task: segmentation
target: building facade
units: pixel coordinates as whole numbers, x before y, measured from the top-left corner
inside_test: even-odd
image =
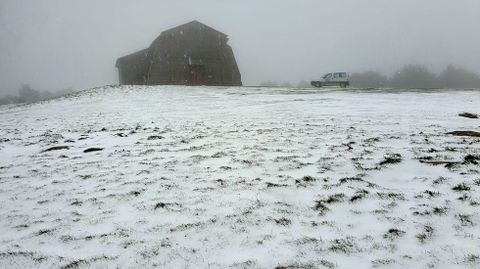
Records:
[[[234,56],[232,48],[227,44],[228,36],[212,28],[197,21],[193,21],[186,24],[164,31],[148,48],[118,59],[116,65],[119,71],[120,84],[135,85],[198,85],[221,86],[242,86],[241,75]]]

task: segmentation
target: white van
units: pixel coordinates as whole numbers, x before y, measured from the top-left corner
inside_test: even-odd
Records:
[[[344,72],[337,72],[333,73],[328,73],[323,76],[320,80],[316,81],[311,81],[311,85],[315,87],[332,86],[340,86],[341,88],[345,88],[349,86],[349,77],[348,73]]]

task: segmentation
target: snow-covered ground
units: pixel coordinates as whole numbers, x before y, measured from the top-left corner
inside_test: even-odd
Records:
[[[480,130],[480,120],[458,117],[462,111],[480,113],[480,92],[463,90],[437,91],[313,90],[237,88],[135,87],[102,87],[40,104],[0,107],[0,268],[117,268],[326,268],[480,268],[480,160],[480,138],[447,135],[451,130]],[[422,161],[450,160],[458,163],[434,165]],[[83,152],[91,147],[104,150]]]

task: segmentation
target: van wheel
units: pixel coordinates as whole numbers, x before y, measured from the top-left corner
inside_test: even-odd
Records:
[[[346,88],[346,84],[342,83],[340,85],[341,88]]]

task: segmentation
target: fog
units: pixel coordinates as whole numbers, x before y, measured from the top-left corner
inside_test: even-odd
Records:
[[[480,73],[480,0],[422,0],[371,0],[367,1],[351,0],[330,1],[312,0],[238,1],[202,0],[146,0],[142,1],[110,0],[0,0],[0,95],[13,94],[23,84],[29,84],[36,89],[54,91],[70,87],[77,89],[118,83],[118,75],[114,64],[117,58],[147,47],[164,30],[194,20],[198,20],[229,35],[242,76],[244,85],[257,85],[264,81],[273,81],[297,83],[302,80],[310,80],[330,71],[360,72],[374,70],[389,74],[406,64],[421,64],[438,73],[450,63]]]

